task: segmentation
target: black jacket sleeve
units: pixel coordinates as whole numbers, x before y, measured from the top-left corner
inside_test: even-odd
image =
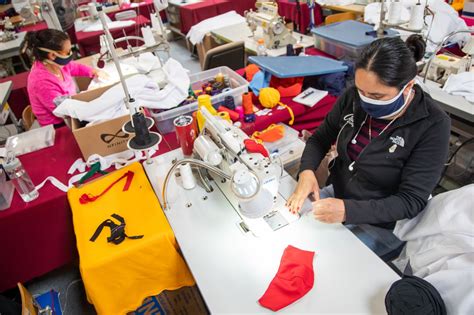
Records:
[[[359,200],[345,199],[344,201],[346,212],[346,223],[353,224],[367,223],[372,224],[388,222],[392,222],[403,219],[414,217],[423,210],[430,195],[438,182],[446,160],[448,151],[451,121],[448,116],[443,114],[442,119],[431,123],[431,127],[427,128],[412,152],[402,171],[399,188],[397,193],[386,198],[375,200]]]
[[[315,171],[331,147],[332,144],[336,141],[340,128],[340,122],[342,119],[342,115],[344,107],[347,106],[348,96],[349,90],[346,90],[338,99],[333,108],[325,118],[323,122],[316,130],[313,134],[307,141],[301,160],[299,173],[305,170],[311,170]]]

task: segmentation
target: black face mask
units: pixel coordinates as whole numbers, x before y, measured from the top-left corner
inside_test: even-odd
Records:
[[[57,52],[56,51],[45,48],[40,47],[37,49],[39,49],[46,52],[50,52],[56,55],[55,59],[52,62],[56,63],[57,65],[64,66],[68,64],[68,63],[72,61],[73,57],[72,53],[71,53],[67,56],[63,56],[61,55]]]

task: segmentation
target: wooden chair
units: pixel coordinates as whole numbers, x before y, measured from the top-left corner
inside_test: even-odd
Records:
[[[338,22],[349,20],[356,20],[357,17],[355,13],[351,12],[346,12],[342,13],[339,13],[330,15],[325,18],[325,25],[327,25]]]
[[[207,51],[204,59],[203,70],[207,70],[213,68],[221,66],[227,66],[234,70],[240,69],[245,67],[245,50],[244,41],[234,42],[222,45],[211,49]]]
[[[23,110],[22,115],[22,120],[23,126],[25,130],[26,131],[30,130],[31,127],[36,119],[36,118],[33,112],[32,111],[31,105],[29,105]]]
[[[39,310],[30,292],[20,283],[17,284],[17,285],[20,292],[22,305],[21,307],[22,309],[22,315],[37,315],[39,314]]]

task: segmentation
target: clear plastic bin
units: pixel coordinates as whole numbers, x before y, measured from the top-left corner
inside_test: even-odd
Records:
[[[12,151],[17,156],[25,154],[39,150],[54,145],[55,137],[55,130],[53,125],[48,125],[40,128],[32,129],[23,133],[12,136],[7,139],[5,147],[7,151]]]
[[[226,66],[222,66],[205,71],[196,73],[190,75],[190,80],[193,90],[201,89],[202,84],[213,78],[218,74],[221,73],[228,76],[230,83],[232,89],[230,91],[216,95],[211,97],[211,101],[213,104],[224,101],[226,96],[233,96],[236,106],[241,105],[242,101],[242,94],[248,91],[248,82],[240,75]],[[183,115],[191,115],[198,107],[197,101],[192,103],[164,111],[150,110],[150,115],[154,120],[160,133],[164,134],[169,133],[174,131],[174,127],[173,122],[176,117]]]
[[[265,142],[263,143],[264,145],[270,153],[276,153],[274,152],[282,153],[293,143],[298,139],[299,132],[291,127],[287,125],[282,123],[278,123],[278,125],[283,125],[285,129],[284,136],[283,138],[277,141],[273,142]]]

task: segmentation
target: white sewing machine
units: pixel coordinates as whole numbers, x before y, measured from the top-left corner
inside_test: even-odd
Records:
[[[292,32],[285,25],[284,19],[278,15],[278,5],[271,3],[262,3],[258,10],[259,11],[246,11],[245,14],[246,20],[252,32],[254,38],[257,27],[262,27],[264,35],[263,38],[267,49],[272,49],[296,43],[296,39],[293,37]]]
[[[427,78],[428,79],[441,84],[444,84],[450,75],[465,72],[470,70],[472,62],[471,56],[462,57],[452,56],[454,55],[439,54],[433,58],[430,68],[428,69]]]
[[[212,207],[211,200],[219,194],[226,199],[230,206],[218,210],[227,211],[231,207],[242,220],[235,226],[245,233],[250,231],[254,236],[262,236],[279,229],[299,219],[299,215],[290,213],[285,205],[285,199],[279,194],[280,179],[283,172],[283,167],[278,159],[270,157],[265,157],[259,153],[250,153],[245,150],[244,141],[249,138],[243,131],[218,116],[212,116],[205,108],[201,110],[206,120],[204,129],[195,141],[194,146],[195,159],[181,159],[172,165],[162,183],[162,199],[165,210],[171,210],[174,206],[182,207],[181,202],[186,202],[185,207]],[[174,176],[175,170],[180,170],[181,166],[187,164],[197,167],[197,176],[202,186],[196,185],[191,189],[184,189],[189,178],[185,178],[184,174],[178,177]],[[203,169],[208,170],[210,177],[202,173]],[[217,186],[217,192],[213,189]]]

